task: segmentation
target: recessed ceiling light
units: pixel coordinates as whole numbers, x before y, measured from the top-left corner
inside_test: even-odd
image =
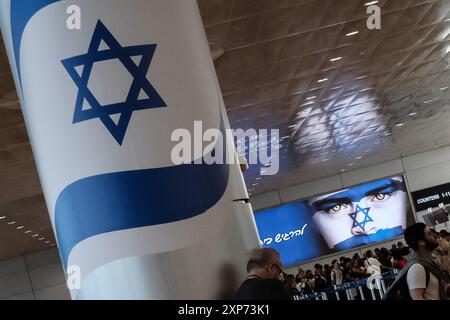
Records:
[[[340,172],[346,172],[348,170],[344,169],[341,169]]]
[[[444,91],[448,89],[450,87],[446,86],[448,87],[443,87],[439,89],[442,91]]]
[[[389,136],[393,134],[391,132],[387,132],[386,131],[385,136]]]
[[[258,184],[259,183],[256,183],[252,184],[252,187],[256,187]]]
[[[19,226],[15,229],[19,230],[24,228],[24,226]]]
[[[317,82],[321,83],[322,82],[328,81],[328,78],[324,78],[317,81]]]
[[[32,235],[32,237],[38,237],[39,235],[40,234],[36,234]]]
[[[33,232],[30,230],[28,230],[23,233],[27,234]]]
[[[316,98],[316,96],[311,96],[307,98],[305,99],[307,100],[312,100]]]
[[[370,6],[378,3],[380,1],[373,1],[365,3],[365,6]]]
[[[45,240],[45,244],[47,244],[51,242],[47,240],[46,242]]]
[[[16,223],[15,221],[11,221],[13,222],[8,222],[8,225],[12,225]]]
[[[363,158],[363,156],[359,156],[355,159],[358,160],[364,159]]]
[[[349,167],[354,166],[354,163],[349,163],[348,165]]]
[[[315,101],[311,100],[309,101],[307,101],[307,102],[300,105],[297,107],[302,107],[311,105],[315,104]]]
[[[331,59],[328,61],[333,62],[338,61],[342,59],[342,57],[336,57]]]
[[[408,115],[410,116],[414,116],[418,114],[415,112],[413,112]]]
[[[359,33],[359,31],[354,31],[346,34],[347,37],[355,35]]]
[[[263,177],[259,177],[255,179],[257,180],[256,181],[263,179],[261,178]]]
[[[428,100],[423,102],[425,103],[423,104],[428,104],[432,102],[432,100]]]
[[[399,123],[395,126],[399,127],[404,126],[404,123]]]
[[[43,237],[38,239],[40,241],[45,240],[45,238]]]
[[[0,220],[6,219],[6,216],[2,216],[1,215]]]

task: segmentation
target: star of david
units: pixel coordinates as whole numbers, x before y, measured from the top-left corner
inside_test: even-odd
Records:
[[[157,108],[168,107],[164,101],[147,79],[147,74],[156,49],[157,44],[142,45],[123,47],[114,37],[104,24],[99,20],[94,31],[90,45],[87,53],[66,59],[62,61],[63,65],[78,88],[75,110],[73,118],[73,124],[95,119],[99,118],[103,124],[119,145],[122,145],[128,127],[134,111]],[[114,59],[118,59],[128,71],[133,78],[132,83],[125,101],[113,104],[101,105],[88,86],[89,81],[94,63]],[[109,48],[104,50],[100,50],[100,46],[103,41]],[[145,92],[146,98],[139,99],[141,92]],[[140,58],[139,64],[134,62],[133,57]],[[85,100],[90,108],[84,108]],[[81,74],[76,70],[82,66]],[[115,122],[112,116],[119,116]]]
[[[352,228],[359,227],[365,232],[365,227],[368,222],[370,222],[374,221],[369,215],[370,208],[362,208],[358,205],[357,204],[356,211],[350,214],[349,215],[353,222]],[[361,221],[358,221],[358,217],[359,218],[363,216],[365,218]]]

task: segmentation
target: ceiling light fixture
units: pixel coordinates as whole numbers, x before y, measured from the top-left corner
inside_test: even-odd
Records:
[[[389,136],[393,134],[391,132],[387,132],[386,131],[385,136]]]
[[[23,233],[27,234],[33,232],[30,230],[28,230]]]
[[[446,86],[448,87],[443,87],[439,89],[442,91],[444,91],[448,89],[450,87]]]
[[[347,33],[346,36],[349,37],[355,35],[359,33],[359,31],[352,31],[354,32]]]
[[[40,234],[35,234],[31,236],[34,238],[40,236],[38,235]]]
[[[338,61],[342,59],[342,57],[337,57],[333,58],[328,61],[333,62],[334,62]]]
[[[16,223],[15,221],[11,221],[13,222],[8,222],[8,225],[12,225]]]
[[[311,100],[307,102],[298,106],[298,107],[302,107],[310,105],[313,105],[315,102],[312,100]]]
[[[365,3],[365,6],[370,6],[378,3],[380,1],[373,1]]]
[[[45,240],[45,238],[43,237],[38,239],[40,241]]]
[[[307,100],[312,100],[316,98],[316,96],[311,96],[307,98],[305,99]]]
[[[24,228],[24,226],[19,226],[15,229],[19,230]]]
[[[404,126],[404,123],[399,123],[395,126],[398,127]]]
[[[50,241],[46,240],[48,241],[43,242],[46,244],[50,243]]]
[[[1,215],[0,220],[6,219],[6,216],[2,216]]]
[[[329,78],[324,78],[317,81],[317,82],[321,83],[329,80],[327,79]]]
[[[428,104],[432,102],[432,100],[428,100],[423,102],[425,103],[423,104]]]
[[[364,159],[363,158],[363,156],[359,156],[355,159],[358,160]]]
[[[410,116],[414,116],[418,114],[415,112],[413,112],[408,115]]]

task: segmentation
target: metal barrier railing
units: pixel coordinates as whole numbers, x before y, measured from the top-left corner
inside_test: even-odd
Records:
[[[356,292],[359,292],[359,298],[366,301],[366,297],[364,288],[367,288],[370,292],[372,300],[382,299],[387,289],[386,282],[395,279],[395,278],[399,272],[396,268],[394,270],[375,276],[351,282],[341,284],[341,285],[330,288],[320,292],[315,292],[305,295],[301,294],[294,297],[294,300],[329,300],[334,295],[336,300],[342,300],[342,293],[345,292],[345,297],[349,300],[355,300]]]

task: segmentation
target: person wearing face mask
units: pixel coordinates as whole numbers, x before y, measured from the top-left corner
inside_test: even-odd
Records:
[[[285,275],[282,269],[282,265],[279,253],[275,249],[265,248],[260,249],[256,249],[251,252],[249,260],[247,264],[247,270],[248,274],[246,279],[237,291],[234,297],[235,300],[291,300],[292,298],[285,285],[281,280]]]
[[[407,243],[413,250],[407,258],[408,262],[404,269],[401,271],[392,285],[386,293],[384,299],[389,300],[449,300],[449,289],[450,279],[449,274],[440,267],[432,258],[432,253],[438,244],[434,233],[424,223],[416,223],[405,230],[404,236]]]

